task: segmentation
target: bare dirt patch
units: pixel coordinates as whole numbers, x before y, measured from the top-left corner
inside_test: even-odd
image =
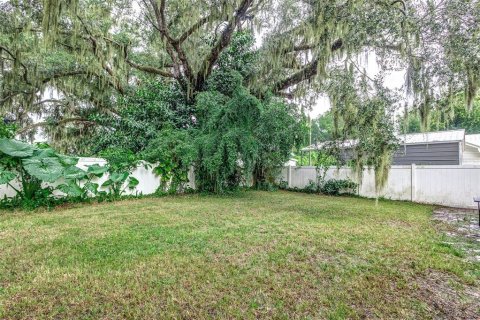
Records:
[[[431,316],[435,319],[463,319],[468,320],[480,318],[480,291],[478,287],[468,286],[459,284],[457,280],[447,274],[432,270],[430,270],[426,276],[416,280],[416,284],[418,287],[418,293],[420,300],[425,301],[428,305]]]
[[[417,280],[418,289],[418,293],[423,301],[426,301],[435,319],[480,319],[480,285],[477,280],[474,285],[467,285],[459,283],[455,278],[446,273],[430,270],[426,276]],[[466,261],[476,264],[480,262],[480,230],[478,218],[478,211],[474,210],[439,207],[434,210],[433,215],[433,220],[439,222],[438,228],[446,235],[444,244],[453,247],[461,252]]]
[[[458,248],[466,254],[467,259],[480,262],[480,230],[478,216],[478,211],[474,210],[465,209],[447,208],[441,207],[434,210],[433,217],[434,220],[443,222],[446,227],[444,231],[448,237],[448,243]]]

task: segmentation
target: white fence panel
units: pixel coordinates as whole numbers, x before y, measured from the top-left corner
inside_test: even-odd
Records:
[[[411,166],[396,166],[392,167],[388,175],[388,178],[383,189],[379,190],[378,194],[379,196],[394,200],[411,200],[412,181],[411,178]],[[375,187],[375,174],[373,169],[364,169],[363,176],[359,189],[359,195],[372,198],[376,197],[377,193]],[[358,180],[351,170],[352,169],[345,169],[351,171],[351,180],[356,181]]]
[[[2,185],[0,189],[0,198],[2,198],[2,199],[6,196],[7,198],[15,196],[16,192],[17,193],[14,189],[7,185]],[[19,182],[15,180],[10,182],[12,183],[11,184],[14,188],[19,189],[21,188],[21,186]]]
[[[383,189],[379,191],[378,196],[394,200],[405,200],[424,203],[467,208],[474,208],[473,197],[480,196],[480,166],[470,165],[454,166],[419,166],[414,165],[410,166],[392,166],[389,173],[388,179]],[[317,177],[316,167],[287,167],[282,171],[281,180],[286,181],[291,188],[303,188],[311,181],[316,181]],[[359,186],[358,194],[363,197],[376,198],[374,170],[364,169],[363,177]],[[352,169],[344,167],[340,168],[330,167],[325,175],[325,179],[350,179],[359,182]]]
[[[450,166],[416,166],[415,196],[414,201],[425,203],[430,203],[446,205],[456,207],[474,207],[473,197],[480,196],[480,166]]]

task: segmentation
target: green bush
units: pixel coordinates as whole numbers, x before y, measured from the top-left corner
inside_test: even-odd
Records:
[[[332,195],[339,195],[343,193],[354,193],[356,190],[358,186],[356,183],[350,180],[339,180],[333,179],[327,181],[322,185],[320,190],[323,194]]]
[[[332,179],[324,182],[316,182],[311,179],[306,186],[302,188],[292,187],[294,188],[287,188],[287,182],[283,181],[279,184],[279,188],[286,190],[297,192],[307,193],[312,194],[318,194],[320,193],[329,195],[352,194],[356,192],[358,186],[355,182],[346,179],[342,180]]]
[[[188,177],[188,173],[192,165],[196,155],[196,151],[191,141],[192,139],[187,130],[181,130],[171,127],[162,130],[158,133],[157,137],[150,142],[147,149],[141,155],[142,158],[154,164],[153,172],[160,177],[161,183],[157,191],[158,194],[182,192],[183,194],[186,190],[186,184],[189,182]]]

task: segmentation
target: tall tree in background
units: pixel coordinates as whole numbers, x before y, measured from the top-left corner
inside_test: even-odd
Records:
[[[329,110],[323,114],[312,120],[311,129],[312,143],[319,143],[334,140],[334,132],[335,128],[333,112]]]
[[[399,119],[400,132],[404,133],[416,133],[424,131],[439,131],[446,130],[465,129],[466,133],[471,134],[480,134],[480,101],[478,98],[473,100],[471,110],[465,109],[465,95],[462,93],[452,97],[441,99],[434,103],[433,108],[429,114],[428,127],[424,128],[423,129],[421,117],[416,109],[407,112],[406,116],[402,115]],[[448,113],[444,111],[448,109]]]
[[[416,2],[417,11],[407,15],[411,32],[415,36],[406,48],[408,60],[406,88],[414,100],[414,109],[418,110],[421,121],[421,127],[424,132],[429,127],[430,113],[434,109],[446,116],[451,115],[452,99],[459,92],[464,91],[466,109],[471,110],[475,96],[477,95],[480,83],[480,2],[476,0],[449,0],[447,1],[422,1]],[[445,98],[449,101],[446,103],[437,103]],[[444,106],[441,110],[440,105]]]
[[[258,98],[270,92],[276,95],[306,99],[322,92],[322,82],[329,78],[329,70],[332,64],[340,63],[348,68],[357,66],[356,57],[368,50],[376,52],[383,68],[409,67],[408,87],[416,94],[418,106],[426,112],[432,93],[434,79],[438,79],[442,89],[452,86],[467,88],[469,98],[476,93],[478,78],[478,1],[464,0],[403,2],[346,0],[342,2],[315,0],[234,0],[176,0],[104,1],[12,0],[1,3],[0,48],[2,62],[0,99],[4,112],[10,112],[24,134],[39,127],[53,125],[57,128],[75,125],[87,130],[95,124],[84,117],[92,109],[115,114],[118,96],[127,94],[132,86],[145,77],[157,77],[176,83],[192,101],[217,66],[222,52],[229,49],[234,32],[246,29],[256,30],[257,38],[261,36],[259,68],[248,84]],[[45,117],[53,115],[52,120],[33,124],[32,114]],[[58,99],[43,99],[45,90],[54,90]],[[61,131],[50,132],[52,138],[61,138]]]
[[[372,103],[386,108],[373,123],[361,102],[367,93],[371,96],[384,96],[377,80],[367,78],[357,57],[374,52],[383,71],[402,68],[408,70],[405,88],[412,96],[425,128],[435,100],[461,90],[466,91],[466,105],[470,107],[479,86],[479,28],[480,6],[478,0],[417,1],[374,1],[352,0],[338,1],[316,0],[113,0],[109,1],[87,0],[11,0],[0,3],[0,101],[4,117],[17,123],[20,134],[32,137],[38,128],[45,127],[48,140],[64,146],[75,145],[86,135],[95,134],[103,125],[108,130],[115,130],[102,120],[102,116],[122,118],[122,100],[134,96],[142,82],[157,81],[180,92],[187,106],[196,106],[197,97],[208,88],[208,82],[222,65],[221,55],[232,48],[232,40],[237,32],[248,30],[256,34],[258,59],[255,63],[255,72],[242,76],[242,85],[259,100],[273,96],[294,100],[304,109],[321,93],[327,93],[331,99],[338,137],[342,139],[356,135],[354,126],[345,126],[339,131],[338,123],[350,124],[353,114],[358,122],[372,126],[369,131],[376,136],[391,124],[381,118],[390,112],[385,103]],[[196,107],[190,111],[190,120],[198,119]],[[53,99],[45,98],[48,91],[54,92]],[[228,62],[240,65],[247,60]],[[388,147],[382,155],[382,160],[387,156]],[[337,77],[339,68],[345,76]]]

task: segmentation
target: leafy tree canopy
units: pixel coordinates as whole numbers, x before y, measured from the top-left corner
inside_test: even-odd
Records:
[[[415,133],[420,132],[424,129],[427,131],[435,131],[461,129],[465,129],[467,134],[476,134],[480,133],[480,101],[478,98],[472,101],[472,106],[470,111],[464,108],[465,102],[465,94],[458,94],[448,99],[442,99],[436,102],[433,109],[429,114],[426,122],[427,126],[426,128],[422,128],[422,122],[418,110],[414,109],[401,116],[399,119],[400,128],[402,133]]]
[[[415,104],[421,111],[422,121],[426,121],[433,102],[439,96],[465,89],[466,103],[470,107],[479,86],[479,25],[480,7],[478,0],[418,1],[370,1],[354,0],[336,1],[314,0],[140,0],[136,1],[116,0],[108,1],[86,0],[10,0],[0,3],[0,99],[3,112],[19,124],[19,133],[27,135],[38,127],[47,126],[57,128],[46,133],[53,139],[73,138],[79,135],[62,132],[59,128],[76,127],[82,134],[98,124],[85,115],[94,109],[96,113],[115,114],[119,107],[118,101],[146,78],[170,82],[179,88],[191,104],[198,93],[205,90],[207,81],[217,68],[231,66],[255,69],[254,73],[238,70],[255,96],[262,97],[270,92],[277,96],[298,98],[300,102],[325,90],[322,83],[331,78],[331,67],[340,64],[347,69],[356,65],[356,57],[368,51],[375,51],[380,64],[385,70],[403,68],[408,70],[405,88],[414,95]],[[240,50],[249,39],[232,44],[235,33],[250,30],[256,35],[258,62],[251,64],[252,57],[244,56],[245,60],[222,59],[222,53],[231,50]],[[45,99],[45,92],[54,90],[55,99]],[[45,117],[48,121],[32,121],[37,116]]]
[[[334,139],[334,133],[335,127],[333,114],[331,110],[330,110],[325,113],[319,116],[311,121],[311,129],[312,143],[318,143],[323,142],[330,141]]]

